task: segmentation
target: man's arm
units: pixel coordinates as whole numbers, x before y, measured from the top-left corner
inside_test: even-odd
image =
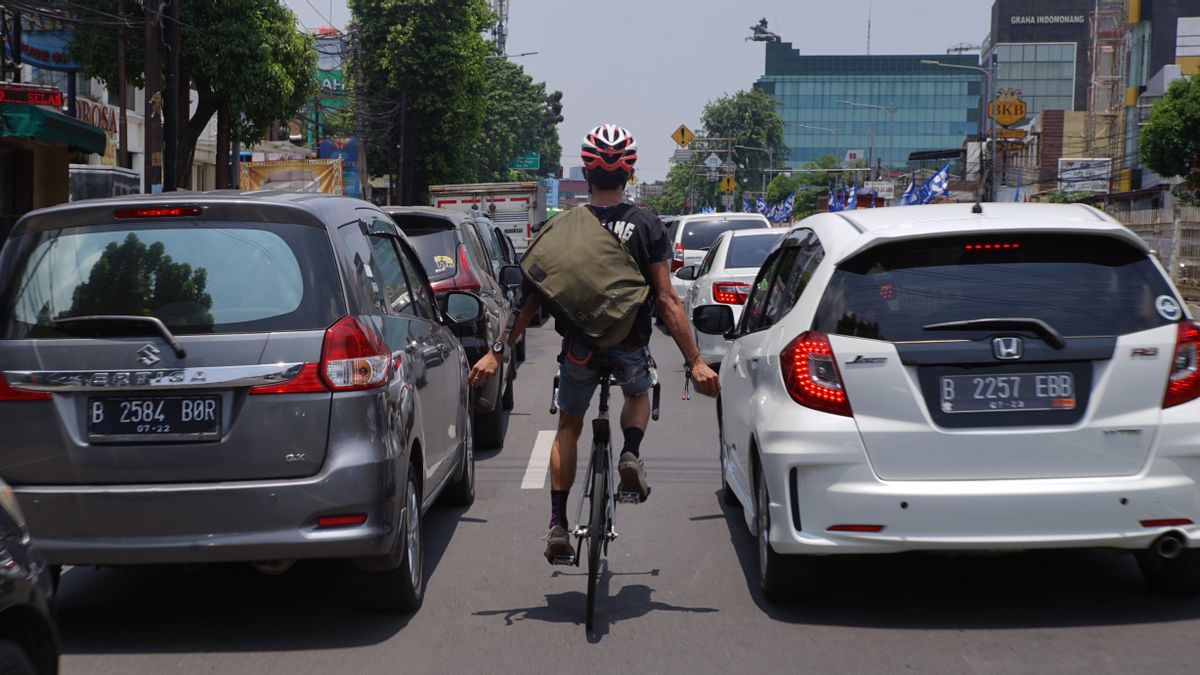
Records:
[[[512,330],[506,337],[502,337],[506,345],[506,349],[512,349],[529,324],[540,307],[540,299],[536,292],[527,292],[522,306]],[[490,350],[472,366],[468,381],[472,386],[481,387],[487,383],[500,367],[500,357]]]
[[[685,363],[691,370],[692,377],[697,391],[708,396],[716,396],[720,389],[718,377],[700,357],[700,351],[694,339],[687,319],[684,313],[682,302],[673,290],[669,278],[668,264],[664,261],[651,264],[651,282],[656,295],[657,311],[670,331],[671,335],[682,355]]]

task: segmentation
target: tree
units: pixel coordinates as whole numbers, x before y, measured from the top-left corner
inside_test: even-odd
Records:
[[[558,163],[561,152],[556,126],[561,120],[561,92],[557,91],[547,94],[544,83],[535,83],[520,66],[502,58],[488,58],[485,96],[487,104],[482,131],[477,137],[472,152],[478,163],[477,181],[495,181],[529,179],[539,176],[553,176],[559,173]],[[542,167],[536,171],[520,171],[508,169],[508,165],[515,157],[532,152],[541,155]]]
[[[302,108],[316,90],[312,75],[317,60],[312,37],[297,32],[294,14],[278,0],[207,0],[182,2],[180,14],[179,149],[175,170],[179,184],[186,185],[194,158],[196,142],[215,113],[224,112],[220,120],[239,141],[250,144],[263,140],[269,127],[278,120],[291,118]],[[84,65],[86,75],[98,78],[114,90],[118,85],[116,32],[105,22],[84,23],[77,26],[70,54]],[[127,83],[143,87],[145,63],[144,44],[137,30],[127,31]],[[113,15],[117,14],[117,0],[79,0],[74,4]],[[131,26],[141,26],[145,17],[139,4],[128,0],[124,5]],[[188,82],[197,92],[196,111],[190,114]],[[222,167],[223,148],[218,148],[218,168]]]
[[[393,200],[399,203],[422,202],[429,183],[460,182],[477,174],[478,163],[472,152],[484,124],[488,46],[481,33],[493,22],[485,0],[350,0],[349,5],[360,47],[355,68],[362,78],[354,86],[365,114],[364,125],[370,148],[368,161],[373,173],[389,173],[395,177]]]
[[[784,141],[784,122],[776,109],[775,99],[757,88],[737,92],[731,96],[726,96],[707,104],[701,116],[704,132],[707,137],[730,138],[734,147],[732,159],[739,167],[735,174],[737,182],[747,188],[752,189],[762,184],[763,172],[768,166],[769,160],[780,164],[786,157],[788,149]]]
[[[1189,77],[1173,82],[1163,98],[1152,106],[1149,122],[1140,131],[1140,156],[1143,163],[1158,174],[1169,177],[1182,176],[1192,192],[1200,191],[1200,77]]]

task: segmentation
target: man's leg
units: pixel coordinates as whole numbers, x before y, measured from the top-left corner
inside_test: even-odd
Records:
[[[575,477],[577,464],[577,446],[585,417],[565,413],[560,411],[558,421],[556,436],[551,449],[550,464],[551,491],[553,506],[551,528],[556,523],[566,527],[569,522],[566,516],[566,499]]]
[[[597,382],[597,375],[582,364],[573,362],[565,353],[561,360],[557,403],[559,408],[557,430],[551,451],[550,464],[552,509],[545,556],[551,561],[572,556],[574,552],[568,529],[567,506],[569,491],[572,486],[577,468],[577,447],[590,400]]]
[[[625,399],[620,418],[620,423],[624,439],[624,444],[618,460],[618,470],[620,477],[619,492],[637,492],[640,501],[645,501],[651,490],[646,482],[644,469],[640,456],[640,446],[650,417],[651,409],[649,393],[650,383],[647,368],[647,356],[644,349],[629,356],[622,384]]]

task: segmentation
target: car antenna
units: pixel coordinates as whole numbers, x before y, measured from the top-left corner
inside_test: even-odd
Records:
[[[971,212],[974,214],[982,214],[983,210],[981,201],[977,200],[973,206]]]

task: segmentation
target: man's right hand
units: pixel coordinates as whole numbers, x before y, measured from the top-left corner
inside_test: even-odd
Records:
[[[500,361],[498,356],[495,352],[489,351],[475,363],[468,376],[468,381],[469,385],[475,388],[480,388],[484,386],[497,371],[500,366]]]
[[[702,394],[710,397],[714,397],[719,393],[720,389],[719,376],[702,360],[697,358],[691,366],[691,375],[696,391]]]

